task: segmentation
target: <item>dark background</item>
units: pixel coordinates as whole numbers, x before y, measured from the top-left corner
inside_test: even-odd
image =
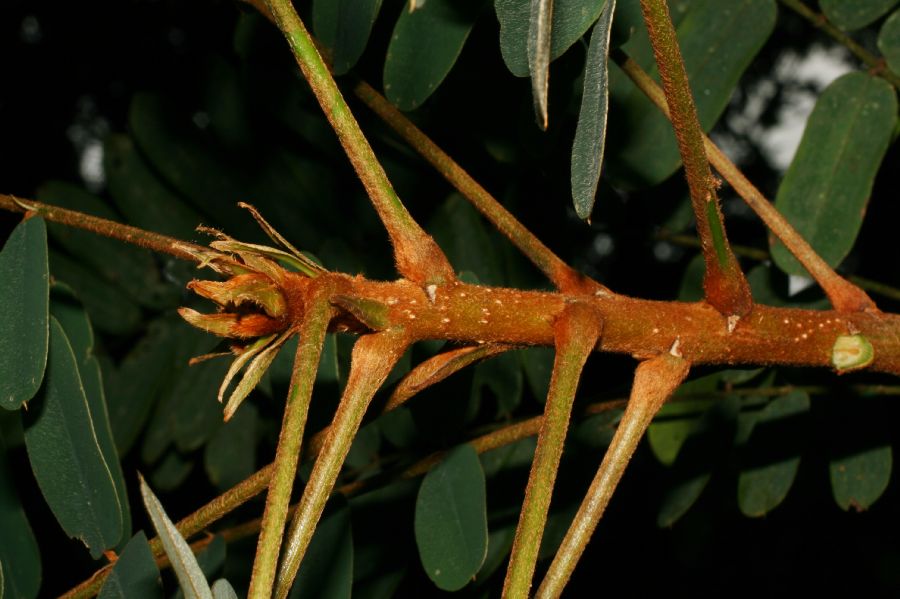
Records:
[[[628,584],[634,594],[662,590],[678,594],[807,591],[814,584],[833,592],[900,591],[900,545],[897,527],[898,491],[896,480],[868,512],[842,512],[831,497],[826,456],[820,451],[832,436],[846,435],[849,423],[824,416],[817,411],[796,483],[784,504],[762,519],[743,518],[736,507],[734,475],[715,476],[698,503],[672,529],[657,529],[658,484],[667,474],[643,446],[623,482],[573,580],[570,595],[594,596]],[[132,1],[61,3],[5,1],[0,8],[0,190],[29,199],[46,179],[81,181],[79,165],[85,145],[111,132],[125,132],[132,94],[153,89],[177,98],[191,96],[210,53],[234,62],[233,33],[240,12],[250,10],[233,2]],[[510,76],[498,54],[496,19],[483,15],[455,68],[439,91],[414,116],[428,133],[489,189],[506,189],[501,199],[556,252],[620,292],[661,299],[675,298],[685,265],[695,251],[674,246],[665,261],[654,257],[660,229],[676,206],[664,198],[684,196],[680,175],[650,192],[623,194],[603,185],[592,228],[578,222],[569,206],[567,183],[568,145],[575,123],[557,114],[559,126],[541,139],[531,119],[528,83]],[[896,237],[897,145],[887,154],[857,246],[845,265],[851,272],[900,286]],[[24,450],[15,455],[31,520],[42,545],[46,595],[63,591],[93,570],[79,544],[63,539],[28,475]],[[772,67],[784,52],[806,53],[814,45],[829,46],[830,40],[782,9],[776,30],[744,78],[729,111],[741,111],[748,91],[758,80],[771,77]],[[370,217],[344,212],[350,230],[323,230],[322,235],[343,235],[361,255],[368,274],[391,277],[385,242]],[[773,197],[780,177],[754,142],[727,128],[727,114],[718,130],[738,140],[745,153],[741,167],[768,197]],[[428,198],[446,196],[447,186],[419,162],[420,179],[397,185],[415,216],[427,223],[434,209]],[[377,87],[390,25],[400,3],[387,0],[359,72]],[[632,362],[605,356],[589,364],[605,375],[585,384],[588,397],[626,390]],[[760,225],[735,207],[728,214],[732,242],[765,248]],[[209,485],[199,484],[164,497],[171,513],[179,516],[213,496]],[[409,157],[360,106],[352,104],[367,131],[374,131],[376,151],[405,159]],[[896,422],[895,398],[860,401],[853,426],[869,427],[866,415],[874,403],[889,423]],[[774,123],[778,106],[798,84],[776,80],[776,91],[759,120]],[[569,51],[553,69],[559,81],[573,80],[581,66],[581,54]],[[399,594],[438,593],[414,566]],[[488,136],[512,147],[514,159],[498,165],[481,141]],[[589,479],[593,464],[567,463],[560,475]],[[597,233],[611,236],[615,250],[603,255],[592,249]],[[791,372],[794,381],[833,381],[833,377]],[[1,214],[0,222],[7,233],[19,216]],[[898,303],[876,298],[883,310],[898,311]],[[280,137],[280,131],[264,130],[257,141]],[[129,455],[125,472],[140,467]],[[531,273],[521,280],[541,285]],[[145,522],[135,507],[136,526]],[[290,60],[286,48],[282,66],[288,68]]]

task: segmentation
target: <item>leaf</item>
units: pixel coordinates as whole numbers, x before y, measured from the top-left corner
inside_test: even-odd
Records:
[[[894,90],[887,81],[859,72],[851,72],[837,79],[824,90],[809,118],[797,152],[778,190],[775,206],[830,266],[837,266],[850,251],[860,229],[875,177],[887,149],[897,118],[897,103]],[[805,275],[806,271],[780,242],[775,241],[771,245],[772,257],[779,268],[788,274]]]
[[[886,19],[879,32],[877,40],[878,47],[885,59],[890,70],[896,73],[900,72],[900,10],[896,10]]]
[[[108,407],[111,425],[118,452],[124,456],[131,447],[139,434],[156,401],[164,392],[170,380],[177,376],[184,364],[179,364],[179,348],[184,346],[182,334],[188,329],[172,317],[164,317],[150,323],[144,336],[137,341],[122,361],[117,369],[106,371]]]
[[[499,252],[491,236],[486,229],[482,218],[474,208],[459,193],[452,193],[432,218],[428,230],[443,250],[457,271],[472,271],[477,275],[480,283],[487,285],[501,285],[506,283]]]
[[[316,37],[323,45],[331,50],[331,64],[334,75],[343,75],[354,66],[363,52],[368,41],[372,28],[381,6],[381,0],[314,0],[312,4],[312,24]]]
[[[845,31],[853,31],[861,28],[875,21],[889,11],[897,4],[897,0],[820,0],[819,4],[826,17],[839,28]]]
[[[123,516],[121,503],[109,467],[98,444],[96,431],[72,349],[60,324],[51,317],[48,363],[45,381],[34,405],[26,415],[25,439],[29,459],[42,494],[67,535],[85,542],[95,560],[105,550],[115,546],[122,537]]]
[[[508,69],[517,77],[525,77],[530,75],[528,46],[528,37],[530,25],[530,0],[494,0],[494,6],[500,26],[500,45],[502,55]],[[553,4],[550,37],[550,61],[554,60],[560,56],[576,41],[582,36],[601,13],[606,0],[555,0]]]
[[[211,588],[213,599],[238,599],[238,596],[234,589],[228,581],[224,579],[219,579],[214,582]]]
[[[197,553],[195,554],[196,560],[205,579],[210,580],[222,569],[225,562],[227,547],[225,542],[222,536],[215,536]],[[182,589],[179,589],[171,599],[183,599],[185,595]]]
[[[289,595],[290,599],[350,598],[353,579],[354,551],[349,507],[342,501],[335,501],[318,524],[305,557],[298,572],[297,577]]]
[[[48,343],[48,321],[49,281],[46,230],[44,221],[40,218],[31,218],[20,223],[13,231],[0,252],[0,280],[4,281],[0,287],[0,323],[0,406],[9,410],[17,409],[36,394],[42,382],[47,361]]]
[[[253,473],[256,462],[256,440],[258,413],[254,405],[248,404],[231,419],[217,430],[206,445],[204,451],[204,464],[209,480],[220,490],[229,489]]]
[[[572,196],[576,212],[579,218],[590,221],[601,171],[605,144],[608,103],[608,71],[607,66],[612,20],[616,5],[615,0],[608,0],[592,32],[586,58],[582,101],[572,150],[571,167]]]
[[[154,487],[163,492],[173,491],[182,485],[191,473],[195,465],[192,457],[183,455],[173,447],[166,450],[156,462],[154,470],[150,472],[149,478]]]
[[[739,404],[737,399],[732,396],[716,403],[702,416],[695,432],[686,439],[674,463],[668,487],[665,492],[657,518],[657,524],[661,527],[670,527],[687,512],[697,500],[711,478],[713,470],[729,451],[734,441],[735,427]]]
[[[131,139],[123,135],[109,135],[104,143],[104,166],[110,195],[118,210],[132,225],[185,240],[193,239],[196,235],[195,228],[202,220],[199,214],[167,188],[140,155]]]
[[[485,499],[485,479],[477,453],[470,445],[462,445],[448,453],[443,462],[428,473],[422,482],[416,502],[415,515],[415,535],[421,561],[428,577],[442,590],[453,591],[463,588],[479,570],[486,556],[488,538]]]
[[[694,0],[687,5],[687,10],[677,23],[677,34],[702,129],[708,132],[725,109],[742,74],[773,31],[776,19],[776,8],[774,0],[734,0],[724,3],[719,0]],[[671,124],[615,64],[610,70],[610,104],[614,117],[609,123],[607,138],[610,142],[605,172],[620,186],[634,188],[655,185],[672,175],[679,167],[681,160]],[[625,51],[658,80],[658,76],[645,27],[640,27],[624,47]]]
[[[551,45],[551,25],[554,0],[531,0],[530,4],[527,48],[529,68],[532,84],[532,91],[536,117],[540,128],[546,131],[548,124],[548,109],[549,69]]]
[[[144,532],[140,530],[127,544],[118,557],[109,576],[100,591],[98,599],[152,599],[164,597],[160,583],[160,574]]]
[[[833,494],[836,502],[845,511],[852,509],[858,511],[867,510],[884,492],[889,484],[892,468],[892,447],[888,445],[879,445],[871,448],[872,439],[864,439],[856,432],[849,435],[866,446],[853,453],[842,453],[830,461],[829,470]],[[879,438],[877,430],[873,438]]]
[[[178,531],[165,512],[162,506],[142,477],[139,477],[141,493],[147,511],[161,540],[165,552],[171,563],[186,598],[191,599],[212,599],[212,593],[196,558],[185,540]]]
[[[0,436],[0,540],[0,571],[0,597],[7,597],[32,599],[36,597],[41,583],[41,558],[39,548],[20,501],[12,474],[6,460],[6,449]]]
[[[401,110],[412,110],[421,105],[438,87],[455,63],[484,1],[480,0],[431,0],[423,7],[413,12],[402,10],[394,28],[384,65],[384,88],[387,99]]]
[[[51,238],[82,265],[90,268],[93,274],[125,293],[130,298],[141,305],[155,309],[174,306],[180,298],[180,291],[172,285],[162,281],[150,251],[101,236],[96,233],[57,223],[50,223],[47,228]],[[101,199],[72,184],[52,180],[38,188],[37,197],[40,201],[114,221],[121,220],[115,212]]]
[[[85,310],[71,294],[71,291],[64,291],[62,285],[56,284],[53,289],[50,313],[59,322],[71,343],[78,367],[98,445],[112,477],[122,510],[122,536],[119,542],[124,543],[131,535],[131,517],[124,476],[113,437],[108,413],[100,364],[94,354],[94,339],[93,330]]]
[[[764,516],[779,505],[787,495],[795,479],[800,463],[800,440],[802,431],[799,420],[809,412],[810,402],[808,394],[802,391],[795,391],[789,394],[775,398],[754,417],[751,432],[744,456],[742,469],[738,479],[738,502],[741,512],[750,517]]]
[[[523,373],[520,359],[512,352],[499,353],[496,358],[480,363],[475,366],[472,386],[475,399],[474,405],[477,407],[481,405],[484,389],[488,389],[495,398],[497,407],[495,412],[500,416],[508,416],[520,405],[523,389]]]
[[[708,400],[683,400],[668,403],[659,411],[653,422],[648,428],[647,439],[651,449],[657,459],[664,465],[669,466],[673,465],[685,441],[699,430],[701,416],[713,403]]]
[[[86,308],[96,330],[114,335],[126,335],[134,332],[140,325],[142,316],[139,307],[119,288],[98,276],[93,271],[66,255],[56,251],[49,252],[50,271],[56,279],[64,282],[73,289]]]

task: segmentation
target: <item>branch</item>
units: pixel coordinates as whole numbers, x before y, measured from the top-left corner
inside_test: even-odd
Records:
[[[716,193],[716,186],[711,173],[703,141],[703,136],[674,29],[665,0],[641,0],[642,11],[671,111],[671,119],[684,165],[699,235],[701,239],[706,268],[704,278],[706,300],[729,319],[729,329],[733,328],[737,318],[746,316],[753,307],[749,287],[737,261],[729,246]]]
[[[822,288],[835,309],[842,312],[877,310],[874,303],[865,292],[836,273],[815,251],[810,245],[710,139],[704,135],[703,142],[711,163],[809,273]],[[660,109],[667,118],[672,118],[662,91],[649,75],[632,59],[620,51],[615,51],[612,56],[640,90]]]
[[[322,294],[312,298],[298,330],[299,340],[285,408],[279,440],[276,451],[256,555],[254,562],[248,597],[269,598],[272,592],[291,491],[293,487],[303,434],[317,369],[328,323],[331,317],[331,308]]]
[[[779,0],[783,4],[808,21],[817,28],[823,31],[839,43],[843,45],[853,54],[871,69],[872,74],[881,77],[900,90],[900,77],[888,68],[883,58],[878,57],[871,53],[842,31],[829,22],[824,14],[812,10],[801,0]]]
[[[545,525],[577,387],[585,362],[599,340],[602,329],[602,320],[593,308],[583,303],[574,303],[567,306],[554,325],[556,354],[543,419],[512,549],[503,591],[503,597],[528,597]]]
[[[287,39],[296,60],[364,186],[390,237],[400,274],[422,285],[452,281],[456,278],[454,271],[443,252],[436,243],[414,220],[398,197],[378,160],[346,103],[306,29],[289,0],[267,0],[268,9]]]
[[[285,547],[284,558],[279,569],[275,593],[277,599],[284,599],[290,590],[304,555],[326,503],[370,401],[408,345],[408,340],[402,330],[394,329],[360,337],[354,346],[351,359],[351,368],[346,387],[324,444],[317,458],[299,505],[292,520]]]
[[[353,87],[353,93],[372,110],[418,153],[427,161],[453,186],[489,221],[505,236],[562,291],[571,293],[604,288],[569,266],[548,248],[504,207],[462,167],[456,162],[388,101],[366,82],[360,80]]]
[[[46,220],[89,231],[102,236],[111,238],[184,260],[198,262],[202,261],[201,256],[213,252],[209,248],[113,221],[39,202],[32,200],[24,200],[8,194],[0,194],[0,208],[11,212],[30,213],[40,216]]]
[[[688,373],[689,363],[676,355],[677,343],[671,352],[644,361],[637,367],[630,399],[611,443],[584,499],[536,595],[540,599],[555,597],[560,595],[595,529],[624,471],[644,433],[655,415],[673,392],[677,389]]]

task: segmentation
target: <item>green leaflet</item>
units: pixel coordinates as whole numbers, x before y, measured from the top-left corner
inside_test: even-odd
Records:
[[[46,229],[43,219],[32,218],[20,223],[13,231],[0,253],[0,307],[0,406],[9,410],[17,409],[36,394],[43,380],[48,350],[48,317],[49,283]]]
[[[312,24],[316,37],[323,45],[331,50],[331,65],[334,75],[341,75],[353,68],[365,49],[372,27],[381,7],[381,0],[314,0],[312,6]]]
[[[109,468],[122,509],[122,536],[119,543],[124,543],[131,535],[131,516],[124,476],[111,429],[100,365],[94,351],[94,335],[89,319],[84,309],[70,292],[57,283],[53,289],[50,310],[51,314],[61,325],[72,346],[85,394],[98,445]]]
[[[403,9],[395,26],[384,65],[384,90],[388,100],[402,110],[412,110],[421,105],[437,88],[455,63],[459,55],[483,3],[483,0],[432,0],[413,12]]]
[[[831,461],[829,468],[833,494],[836,502],[845,511],[852,508],[857,511],[865,511],[884,493],[889,483],[892,469],[892,447],[888,445],[867,450]]]
[[[354,558],[354,549],[350,516],[350,510],[343,500],[337,499],[327,510],[317,526],[308,550],[298,572],[296,579],[289,595],[289,599],[316,599],[320,598],[339,599],[350,599],[353,580]]]
[[[888,17],[880,29],[877,41],[878,48],[883,54],[889,68],[896,73],[900,72],[900,10],[897,10]]]
[[[485,479],[477,453],[470,445],[462,445],[451,451],[441,463],[427,474],[422,482],[416,502],[415,515],[415,535],[421,561],[427,575],[441,590],[452,591],[460,589],[467,584],[480,568],[486,557],[488,539],[485,498]]]
[[[170,561],[175,572],[184,595],[188,599],[212,599],[212,594],[205,577],[195,557],[187,543],[172,523],[159,501],[141,476],[140,483],[141,492],[146,509],[162,542],[166,554]]]
[[[885,14],[897,4],[897,0],[819,0],[819,4],[827,19],[844,31],[852,31],[863,27],[873,22]]]
[[[860,229],[874,180],[886,151],[897,119],[897,102],[893,87],[883,80],[858,71],[839,77],[824,90],[810,116],[797,152],[778,190],[775,206],[830,266],[837,266],[850,251]],[[787,274],[806,275],[805,271],[780,242],[772,242],[771,249],[774,262]]]
[[[532,0],[530,8],[527,48],[529,71],[531,78],[534,107],[537,121],[540,128],[546,131],[548,124],[548,111],[549,69],[551,46],[551,31],[553,7],[553,0]]]
[[[787,495],[795,479],[800,463],[802,428],[799,421],[810,411],[810,401],[807,393],[799,391],[773,399],[761,411],[754,415],[748,431],[749,439],[742,455],[742,467],[738,482],[738,502],[741,512],[748,516],[757,517],[763,516],[778,506]]]
[[[160,583],[160,574],[147,540],[144,531],[139,531],[127,544],[118,557],[109,576],[98,594],[98,599],[155,599],[163,597],[162,589]]]
[[[256,447],[258,428],[258,411],[252,403],[244,406],[235,416],[216,431],[204,448],[204,466],[209,479],[220,491],[228,489],[252,474],[256,464]]]
[[[773,31],[776,19],[776,8],[774,0],[691,0],[683,17],[673,13],[680,45],[702,129],[709,131],[723,112],[741,75]],[[676,171],[681,161],[671,124],[617,66],[610,68],[610,94],[611,116],[607,138],[609,142],[607,173],[619,186],[641,188],[660,183]],[[646,30],[640,26],[623,49],[654,77],[658,78]]]
[[[571,166],[572,197],[578,218],[589,221],[593,208],[602,165],[605,145],[608,102],[608,73],[607,64],[613,16],[616,4],[614,0],[610,0],[606,5],[592,32],[586,58],[583,95],[572,151]]]
[[[433,216],[427,229],[444,251],[457,271],[471,271],[477,274],[479,283],[489,285],[501,285],[505,283],[504,271],[499,252],[492,238],[493,233],[487,230],[481,217],[475,209],[459,193],[452,193]]]
[[[46,379],[35,404],[26,414],[25,442],[33,472],[44,497],[66,534],[85,543],[95,560],[105,550],[115,546],[122,537],[123,525],[122,499],[118,497],[110,468],[104,459],[73,351],[60,324],[51,317],[50,342]]]
[[[41,583],[41,558],[38,545],[23,509],[15,486],[15,482],[6,462],[6,448],[0,435],[0,540],[0,588],[0,597],[7,597],[32,599],[36,597]]]
[[[530,75],[528,55],[528,37],[530,21],[530,0],[494,0],[494,6],[500,26],[500,47],[504,62],[511,72],[518,77],[525,77]],[[556,0],[553,2],[550,41],[550,61],[554,60],[560,56],[583,35],[600,14],[606,0]]]
[[[225,579],[218,579],[213,584],[211,588],[213,599],[238,599],[238,596],[231,584]]]

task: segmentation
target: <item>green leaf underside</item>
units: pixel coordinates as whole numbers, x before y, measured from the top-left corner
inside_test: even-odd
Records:
[[[704,131],[710,130],[724,110],[741,75],[773,31],[776,19],[775,0],[732,0],[726,3],[716,0],[697,0],[689,4],[686,12],[677,24],[677,33],[700,123]],[[610,67],[610,118],[607,138],[610,144],[606,171],[618,185],[633,188],[651,186],[661,182],[674,173],[682,162],[671,124],[616,65]],[[658,80],[658,76],[645,27],[640,26],[623,49]]]
[[[146,509],[162,542],[165,552],[171,563],[179,582],[182,591],[187,599],[212,599],[212,593],[197,560],[186,541],[177,530],[165,512],[162,506],[142,477],[140,483],[141,492]]]
[[[362,54],[368,41],[372,27],[381,7],[381,0],[314,0],[312,4],[312,25],[317,39],[331,51],[332,70],[335,75],[343,75],[354,66]]]
[[[119,556],[110,574],[99,593],[99,599],[154,599],[163,597],[162,589],[160,583],[160,574],[147,540],[144,531],[139,531],[127,544]]]
[[[593,209],[604,154],[608,105],[608,70],[607,66],[612,20],[615,8],[615,0],[609,0],[592,31],[586,59],[582,100],[572,151],[571,164],[571,180],[573,201],[578,217],[584,220],[589,219]]]
[[[19,597],[31,599],[37,596],[41,581],[41,559],[38,545],[27,519],[16,490],[15,482],[6,460],[6,448],[0,435],[0,540],[0,568],[3,572],[0,576],[0,597]]]
[[[878,47],[885,59],[890,70],[896,73],[900,73],[900,8],[888,17],[880,29],[877,41]]]
[[[738,504],[743,514],[753,517],[763,516],[779,505],[787,495],[795,479],[800,463],[799,447],[797,440],[800,435],[797,419],[802,418],[810,409],[809,395],[804,392],[796,391],[775,399],[753,417],[752,430],[744,453],[743,467],[738,480]]]
[[[389,101],[402,110],[412,110],[421,105],[438,87],[455,63],[470,32],[483,0],[432,0],[413,13],[403,8],[395,26],[384,64],[384,92]]]
[[[873,22],[891,10],[898,0],[820,0],[819,5],[828,20],[844,31],[853,31],[861,28]]]
[[[441,590],[454,591],[464,587],[479,570],[486,556],[488,538],[485,499],[485,479],[477,453],[470,445],[462,445],[448,453],[444,461],[426,475],[422,482],[416,502],[415,515],[415,535],[421,561],[427,575]]]
[[[289,599],[317,599],[321,597],[332,599],[350,599],[353,580],[354,550],[350,514],[350,509],[342,502],[327,511],[317,526],[308,550],[298,572],[297,577],[289,595]]]
[[[122,543],[131,536],[131,516],[124,476],[111,429],[100,364],[94,354],[94,336],[90,321],[84,309],[71,295],[66,296],[56,288],[60,285],[54,285],[50,311],[52,315],[61,325],[72,346],[78,367],[97,441],[105,461],[109,468],[122,509]]]
[[[231,584],[225,579],[218,579],[212,584],[211,591],[214,599],[238,599],[238,596]]]
[[[530,75],[528,56],[528,37],[530,18],[530,0],[495,0],[494,4],[497,17],[500,24],[500,46],[503,59],[510,71],[517,77],[526,77]],[[551,24],[551,36],[550,61],[554,60],[560,56],[576,41],[583,35],[599,16],[605,4],[605,0],[554,0],[553,5],[553,12]]]
[[[0,312],[0,406],[9,410],[17,409],[36,394],[43,380],[48,350],[48,321],[49,285],[48,260],[45,222],[39,218],[31,218],[19,224],[13,231],[0,252],[0,304],[3,308]]]
[[[249,404],[242,407],[229,422],[220,427],[205,446],[204,455],[204,465],[209,479],[218,489],[225,490],[235,485],[253,473],[256,462],[256,442],[258,415],[255,405]]]
[[[886,151],[896,122],[897,102],[893,87],[882,79],[859,72],[853,72],[840,77],[828,86],[819,98],[809,119],[797,152],[778,190],[775,206],[830,266],[837,266],[850,251],[860,229],[874,180]],[[773,260],[787,274],[805,275],[806,271],[780,242],[773,242],[771,248]]]
[[[44,497],[64,531],[71,537],[80,539],[88,548],[95,559],[121,540],[123,528],[122,508],[109,467],[98,444],[96,431],[73,351],[60,324],[51,317],[48,362],[45,381],[33,407],[26,414],[25,440],[32,469]]]
[[[892,447],[888,445],[879,447],[830,461],[829,469],[833,494],[836,502],[844,510],[862,511],[868,509],[885,491],[890,481],[892,466]]]

